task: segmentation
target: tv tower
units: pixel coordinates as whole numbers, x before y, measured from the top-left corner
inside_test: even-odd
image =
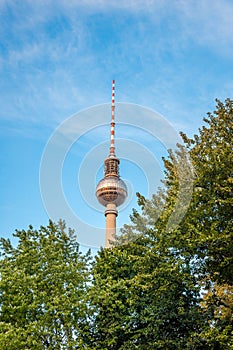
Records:
[[[124,203],[127,195],[127,188],[125,183],[120,179],[119,172],[119,167],[120,161],[115,155],[115,82],[113,79],[112,84],[112,104],[111,121],[110,144],[110,153],[108,157],[104,160],[104,177],[98,184],[96,188],[96,196],[98,200],[102,205],[106,207],[105,213],[106,221],[106,230],[105,247],[109,248],[111,245],[111,241],[114,241],[116,234],[116,218],[118,214],[117,207]]]

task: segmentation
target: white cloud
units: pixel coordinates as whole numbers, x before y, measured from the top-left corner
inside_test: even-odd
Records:
[[[226,0],[187,1],[181,0],[177,3],[177,13],[180,14],[180,20],[183,26],[184,31],[189,39],[191,38],[202,45],[205,45],[219,52],[219,54],[226,54],[228,55],[233,53],[233,28],[232,24],[233,8],[233,2]],[[225,48],[225,52],[221,52],[221,48]]]
[[[145,11],[155,7],[159,8],[165,4],[166,0],[132,0],[128,1],[122,0],[114,0],[110,2],[106,0],[71,0],[68,2],[64,0],[58,1],[66,8],[71,9],[79,7],[89,11],[102,11],[123,10],[127,10],[131,12]]]
[[[179,0],[175,2],[170,0],[164,1],[105,1],[95,0],[72,1],[58,0],[55,4],[53,0],[32,2],[28,0],[19,5],[13,1],[8,3],[14,13],[14,22],[5,24],[6,29],[10,27],[17,40],[17,45],[5,35],[4,40],[9,50],[7,57],[0,57],[3,75],[8,70],[20,83],[19,90],[6,92],[10,106],[1,108],[5,113],[4,117],[24,118],[36,122],[53,125],[79,110],[99,103],[108,102],[110,94],[106,94],[106,83],[113,72],[125,81],[118,93],[119,101],[129,101],[136,102],[156,108],[161,106],[161,113],[176,111],[183,116],[187,113],[182,105],[187,96],[177,99],[177,92],[192,84],[187,83],[196,72],[194,67],[183,67],[183,61],[187,55],[191,55],[190,46],[197,44],[228,55],[232,50],[233,31],[230,20],[233,4],[226,1],[185,1]],[[96,27],[89,28],[90,19],[89,14],[100,14],[113,19],[112,32],[117,35],[115,41],[106,40],[102,50],[94,45],[97,38],[101,44],[104,40]],[[59,20],[58,36],[51,38],[46,31],[46,26],[53,19]],[[206,77],[195,76],[197,93],[201,96],[206,92],[203,86],[209,78],[207,73]],[[130,26],[125,18],[131,19],[130,14],[135,14]],[[59,16],[66,20],[67,27],[62,27],[62,21]],[[168,28],[162,28],[165,22]],[[233,86],[229,81],[226,86]],[[4,7],[4,0],[0,4]]]

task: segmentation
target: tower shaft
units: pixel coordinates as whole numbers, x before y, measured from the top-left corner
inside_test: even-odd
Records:
[[[116,218],[118,214],[118,212],[115,204],[113,203],[108,203],[105,211],[106,221],[106,230],[105,243],[105,247],[107,248],[111,247],[111,241],[112,243],[115,239],[116,235]]]

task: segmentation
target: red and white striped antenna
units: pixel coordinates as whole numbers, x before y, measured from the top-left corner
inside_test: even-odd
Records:
[[[115,156],[115,80],[112,80],[112,110],[111,127],[110,145],[110,156]]]

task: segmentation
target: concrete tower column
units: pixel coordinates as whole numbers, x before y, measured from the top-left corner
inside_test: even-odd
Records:
[[[111,241],[114,241],[116,236],[116,218],[118,214],[118,212],[115,204],[113,203],[108,203],[106,207],[105,213],[106,219],[106,232],[105,243],[105,247],[108,248],[111,246]]]

